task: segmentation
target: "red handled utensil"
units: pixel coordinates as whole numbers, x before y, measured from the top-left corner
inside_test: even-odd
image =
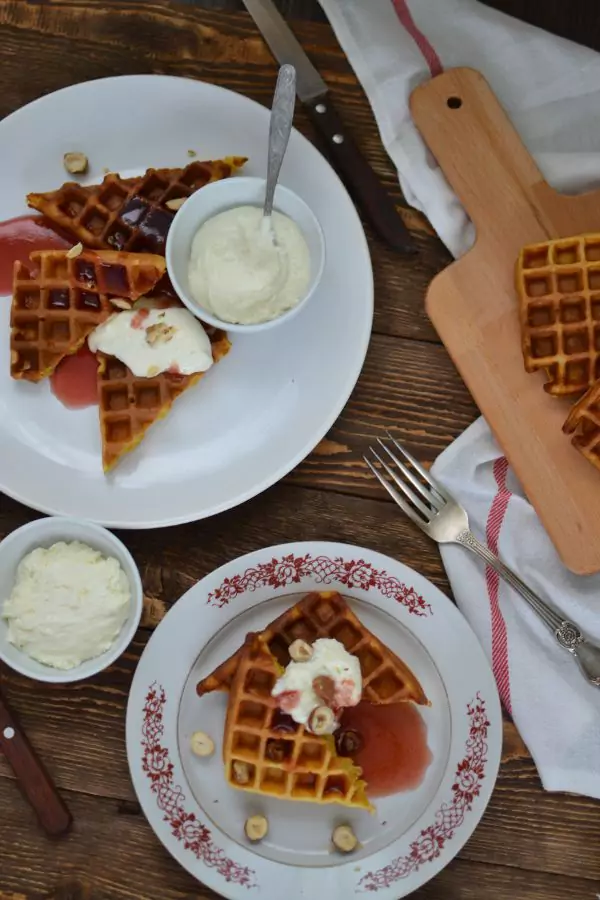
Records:
[[[72,822],[72,816],[58,792],[50,777],[14,716],[0,694],[0,747],[15,774],[20,787],[34,809],[43,828],[50,836],[57,836],[67,832]]]

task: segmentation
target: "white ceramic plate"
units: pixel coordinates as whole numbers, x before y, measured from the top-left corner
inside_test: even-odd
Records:
[[[88,518],[113,527],[157,527],[200,519],[234,506],[264,490],[286,474],[310,452],[335,421],[357,381],[369,341],[373,310],[372,268],[362,226],[347,193],[328,163],[301,134],[293,131],[280,180],[302,197],[315,212],[325,233],[327,262],[318,291],[293,320],[260,335],[233,335],[230,355],[178,401],[168,417],[154,426],[140,447],[107,478],[102,474],[97,410],[68,411],[51,395],[49,384],[16,383],[9,378],[9,301],[0,302],[0,468],[0,490],[41,511]],[[200,159],[246,154],[245,175],[264,175],[269,111],[245,97],[205,83],[172,77],[139,75],[99,80],[70,87],[35,101],[0,122],[0,220],[27,213],[24,196],[28,191],[53,189],[67,179],[61,160],[65,151],[84,151],[91,161],[90,182],[102,180],[104,167],[131,176],[151,167],[182,166],[189,162],[188,148],[196,151]]]
[[[405,896],[433,877],[456,855],[476,827],[493,790],[501,753],[502,721],[496,686],[485,656],[471,629],[452,603],[426,579],[398,562],[371,551],[341,544],[311,542],[276,546],[244,556],[206,577],[179,600],[152,636],[138,666],[131,689],[127,713],[127,746],[130,769],[138,798],[154,831],[173,856],[198,879],[231,900],[251,896],[255,887],[263,900],[321,897],[342,900],[371,891],[388,900]],[[239,647],[248,631],[260,629],[308,590],[337,589],[347,597],[365,625],[412,666],[433,705],[423,711],[433,760],[419,789],[375,800],[376,814],[347,810],[334,804],[324,806],[266,798],[228,788],[220,756],[227,695],[215,694],[197,698],[195,683]],[[331,852],[332,828],[341,822],[351,822],[362,847],[348,858]],[[260,811],[269,818],[269,837],[258,845],[250,845],[242,835],[245,818]],[[199,728],[215,738],[217,752],[208,760],[192,756],[189,736]]]

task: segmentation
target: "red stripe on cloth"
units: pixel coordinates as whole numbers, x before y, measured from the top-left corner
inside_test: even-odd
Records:
[[[442,73],[443,67],[440,59],[437,53],[427,38],[420,30],[414,21],[406,0],[391,0],[400,21],[403,26],[413,39],[423,55],[429,67],[432,77]]]
[[[492,636],[492,667],[502,701],[507,711],[512,714],[511,704],[510,677],[506,624],[499,605],[499,575],[488,566],[486,570],[486,582],[490,605]],[[498,489],[491,506],[486,526],[486,536],[489,549],[495,554],[498,555],[498,542],[510,499],[512,495],[506,486],[508,463],[505,458],[499,458],[494,462],[493,473]]]

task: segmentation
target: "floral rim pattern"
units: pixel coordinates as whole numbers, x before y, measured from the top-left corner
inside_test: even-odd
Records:
[[[489,724],[485,702],[478,693],[474,700],[466,706],[469,723],[469,731],[463,759],[458,764],[452,789],[452,800],[448,803],[444,803],[436,813],[434,823],[421,831],[419,837],[411,844],[409,853],[396,859],[378,871],[366,874],[359,883],[359,889],[373,892],[389,887],[397,881],[419,870],[422,865],[437,858],[447,842],[453,838],[456,831],[463,823],[475,800],[480,794],[485,772],[488,748],[487,740]]]
[[[234,883],[250,888],[256,886],[255,873],[247,867],[243,867],[226,856],[225,852],[215,845],[210,830],[198,820],[194,813],[187,812],[185,806],[185,796],[180,786],[174,783],[173,765],[170,759],[169,750],[160,743],[164,733],[163,712],[167,696],[163,687],[155,682],[147,690],[143,712],[142,735],[141,745],[143,753],[142,768],[151,783],[150,791],[155,795],[157,804],[170,828],[172,835],[208,867],[213,868],[228,882]]]
[[[432,616],[431,606],[416,591],[385,571],[376,569],[373,565],[362,559],[347,561],[340,557],[333,558],[323,555],[314,557],[309,553],[299,557],[291,553],[279,559],[274,559],[249,568],[242,574],[224,580],[222,584],[208,595],[208,603],[218,607],[223,607],[240,594],[264,587],[280,588],[300,583],[305,578],[310,578],[319,585],[341,584],[349,589],[356,588],[367,591],[372,588],[403,605],[410,613],[422,617]]]

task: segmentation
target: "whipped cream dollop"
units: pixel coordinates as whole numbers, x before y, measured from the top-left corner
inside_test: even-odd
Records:
[[[242,206],[223,211],[202,224],[192,242],[189,266],[189,285],[192,296],[199,305],[223,321],[244,324],[255,324],[271,320],[297,305],[303,298],[309,286],[311,270],[309,249],[301,230],[293,220],[278,212],[273,212],[271,219],[272,231],[264,226],[262,209],[250,206]]]
[[[91,352],[101,352],[119,359],[138,377],[153,377],[163,372],[185,375],[206,371],[212,366],[213,360],[210,340],[201,323],[185,308],[172,307],[167,309],[153,308],[142,308],[127,310],[117,313],[95,329],[87,340]]]
[[[48,548],[37,548],[25,556],[18,565],[14,587],[3,607],[2,616],[7,621],[9,642],[40,663],[65,671],[101,654],[111,647],[129,616],[131,592],[128,579],[117,558],[103,557],[100,552],[81,542],[76,541],[69,543],[59,542]]]
[[[306,661],[289,663],[284,673],[276,682],[271,695],[276,698],[281,709],[290,715],[295,722],[307,726],[315,708],[325,706],[331,708],[337,719],[343,708],[358,705],[362,694],[362,675],[358,658],[348,652],[340,642],[334,639],[323,638],[315,641],[312,646],[312,655]],[[325,682],[332,690],[323,692],[323,679],[329,679],[333,683]]]

